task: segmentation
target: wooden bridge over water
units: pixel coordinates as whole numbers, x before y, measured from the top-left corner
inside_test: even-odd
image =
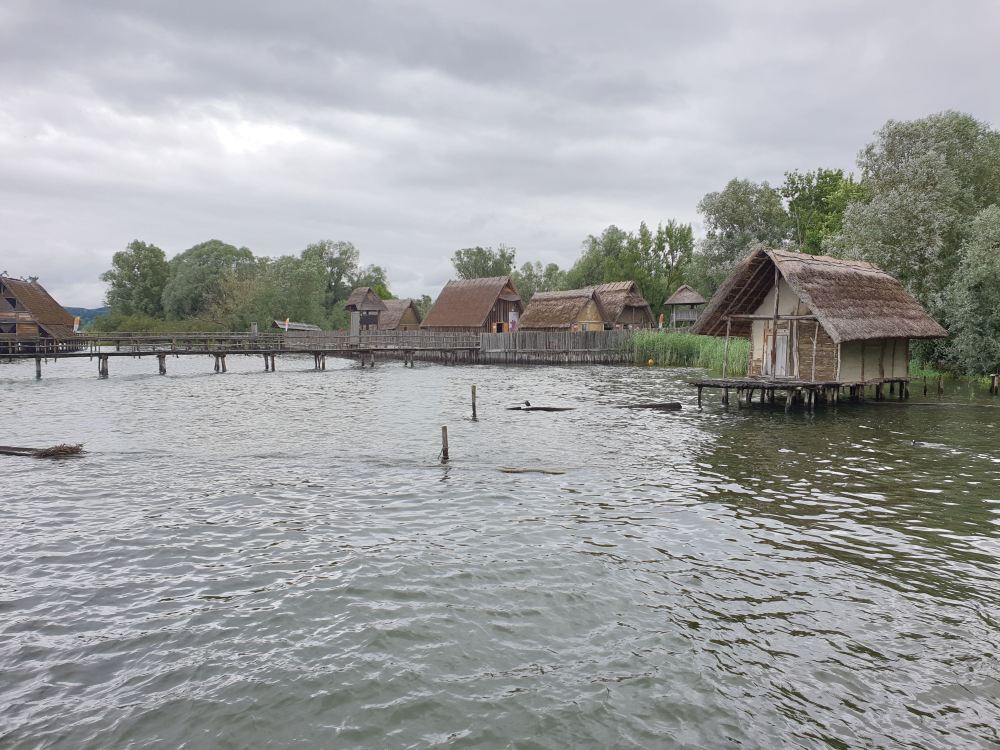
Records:
[[[228,356],[262,356],[265,371],[275,371],[277,358],[282,355],[312,355],[315,370],[325,370],[327,356],[356,359],[364,366],[374,367],[376,357],[400,360],[411,368],[416,360],[456,363],[545,364],[593,363],[614,364],[631,361],[628,345],[632,332],[620,330],[589,332],[518,332],[501,334],[423,331],[372,331],[355,334],[320,331],[254,334],[246,332],[186,333],[133,333],[87,334],[64,340],[7,336],[0,337],[0,360],[35,360],[37,378],[41,379],[43,362],[50,359],[81,358],[97,359],[99,377],[109,377],[109,360],[118,357],[157,357],[159,374],[166,375],[168,358],[186,356],[212,356],[215,372],[226,372]]]

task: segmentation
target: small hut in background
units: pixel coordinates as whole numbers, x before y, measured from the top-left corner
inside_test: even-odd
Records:
[[[696,334],[749,337],[750,341],[748,376],[772,381],[785,379],[853,385],[905,382],[909,375],[909,340],[945,337],[946,333],[896,279],[869,263],[762,248],[744,259],[716,292],[691,330]]]
[[[497,333],[517,330],[524,307],[521,299],[509,276],[448,281],[421,324],[421,330],[465,332],[484,332]]]
[[[8,339],[21,338],[35,338],[56,341],[72,340],[79,335],[74,330],[75,318],[58,303],[38,282],[36,277],[26,280],[0,275],[0,338]]]
[[[606,328],[650,328],[655,326],[655,319],[650,304],[643,298],[636,281],[621,281],[597,285],[593,287],[598,299],[606,314]]]
[[[688,285],[684,284],[679,287],[663,304],[670,312],[670,328],[687,327],[693,325],[699,316],[700,312],[706,301],[698,292]]]
[[[281,330],[287,333],[302,333],[317,332],[323,330],[317,325],[287,320],[273,320],[272,328]]]
[[[387,309],[385,303],[371,287],[361,287],[353,290],[343,308],[351,313],[350,328],[350,335],[355,338],[363,331],[378,331],[380,315]]]
[[[419,330],[421,322],[421,316],[413,299],[391,299],[382,301],[386,309],[379,316],[379,330],[390,331],[408,331]]]
[[[604,331],[607,316],[593,288],[582,289],[556,292],[537,292],[532,298],[520,319],[519,330],[556,331]]]

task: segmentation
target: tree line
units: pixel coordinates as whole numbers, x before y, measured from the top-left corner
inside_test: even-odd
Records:
[[[858,177],[838,169],[791,170],[780,185],[735,178],[702,198],[697,207],[706,235],[696,241],[691,225],[671,219],[626,230],[614,225],[584,239],[579,257],[568,269],[535,261],[516,265],[516,249],[506,245],[469,247],[454,251],[451,261],[459,278],[511,275],[525,302],[536,292],[568,289],[627,279],[635,280],[655,310],[684,282],[709,297],[740,260],[760,246],[779,247],[869,261],[897,277],[951,334],[945,342],[920,343],[916,351],[922,360],[966,372],[993,372],[1000,364],[1000,133],[966,113],[944,112],[913,121],[888,121],[857,155]],[[110,314],[96,325],[101,328],[204,327],[244,329],[252,322],[286,318],[338,329],[348,324],[342,305],[354,286],[373,286],[383,298],[392,296],[383,266],[361,264],[358,250],[349,242],[325,240],[309,245],[298,255],[256,258],[249,249],[210,239],[167,260],[161,248],[137,240],[113,257],[112,266],[101,278],[108,283]],[[432,301],[426,294],[417,304],[425,313]]]

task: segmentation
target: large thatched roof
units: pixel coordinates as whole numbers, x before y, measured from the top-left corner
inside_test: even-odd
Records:
[[[22,280],[0,275],[0,283],[13,298],[22,305],[32,318],[48,335],[58,339],[73,337],[74,316],[68,312],[35,280]],[[7,308],[6,301],[0,301]]]
[[[607,320],[612,323],[618,322],[626,308],[636,308],[646,319],[649,324],[655,322],[651,307],[642,295],[635,281],[621,281],[597,285],[593,287],[607,316]]]
[[[678,305],[696,305],[705,304],[706,300],[694,289],[686,284],[682,284],[664,303],[665,306]]]
[[[592,300],[596,303],[602,323],[607,317],[593,288],[581,289],[556,292],[539,292],[534,294],[519,321],[519,329],[568,329],[578,321],[580,315]]]
[[[774,267],[813,314],[835,342],[889,338],[940,338],[948,334],[895,279],[871,264],[773,249],[761,249],[752,253],[738,265],[714,295],[691,330],[695,334],[725,335],[727,315],[752,314],[760,305],[774,284]],[[731,319],[731,335],[750,336],[751,320]]]
[[[382,301],[386,309],[379,315],[379,328],[393,330],[399,326],[403,316],[408,308],[412,308],[418,325],[420,322],[420,314],[413,299],[389,299]]]
[[[449,281],[442,290],[434,304],[425,317],[421,326],[427,328],[478,328],[484,325],[494,305],[499,299],[520,303],[521,299],[508,276],[486,278],[453,280]]]

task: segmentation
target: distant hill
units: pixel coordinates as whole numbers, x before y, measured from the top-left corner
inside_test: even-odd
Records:
[[[81,320],[81,326],[86,326],[97,317],[106,314],[110,308],[106,306],[98,308],[64,307],[72,316],[80,316]]]

